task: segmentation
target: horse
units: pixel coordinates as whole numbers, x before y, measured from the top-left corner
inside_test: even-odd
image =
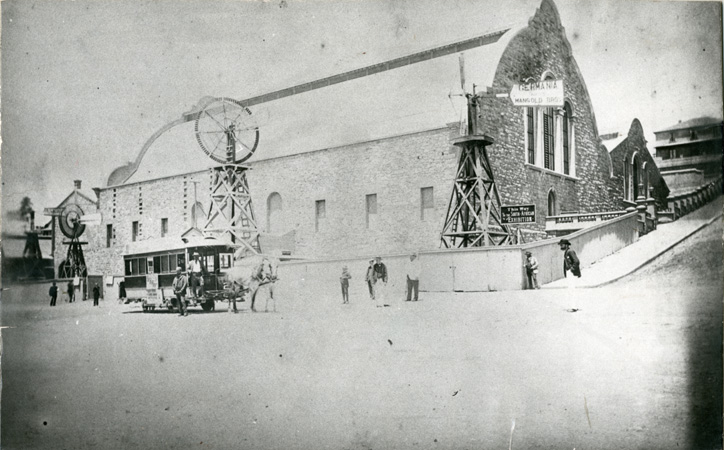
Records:
[[[247,293],[250,299],[252,312],[256,312],[255,303],[258,292],[262,286],[267,293],[265,311],[268,312],[269,300],[271,299],[273,303],[273,309],[276,313],[276,304],[274,296],[274,284],[277,280],[277,268],[280,261],[276,258],[259,255],[255,255],[237,260],[233,266],[225,271],[225,276],[228,284],[232,291],[229,300],[229,311],[231,311],[233,301],[233,310],[236,311],[236,297]]]

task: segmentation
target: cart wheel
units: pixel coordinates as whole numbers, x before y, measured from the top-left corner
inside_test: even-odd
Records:
[[[143,307],[142,305],[142,309],[144,313],[148,311],[148,307],[144,305]]]
[[[213,300],[208,300],[202,303],[201,302],[201,306],[203,310],[203,311],[208,312],[216,308]]]

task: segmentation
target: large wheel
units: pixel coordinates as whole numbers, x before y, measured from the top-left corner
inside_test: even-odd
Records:
[[[215,305],[213,300],[208,300],[201,303],[201,308],[202,306],[203,311],[208,312],[213,310],[214,308],[215,310]]]
[[[229,98],[210,98],[204,105],[195,122],[195,131],[197,140],[202,150],[214,160],[220,163],[232,163],[239,164],[250,158],[256,150],[259,140],[259,131],[251,111],[240,102]]]

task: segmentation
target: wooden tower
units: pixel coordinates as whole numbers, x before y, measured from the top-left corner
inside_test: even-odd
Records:
[[[473,94],[466,94],[467,102],[467,134],[453,140],[453,144],[461,149],[453,188],[441,237],[441,247],[450,248],[459,248],[509,244],[513,243],[513,237],[509,228],[501,223],[500,200],[486,148],[495,142],[492,138],[479,131],[479,97],[475,94],[473,86]]]
[[[248,166],[232,163],[236,158],[236,137],[234,133],[234,125],[232,124],[227,132],[227,140],[226,157],[229,163],[210,169],[211,173],[211,206],[203,229],[203,233],[222,234],[228,233],[232,243],[242,245],[242,256],[257,254],[261,252],[258,227],[256,222],[246,174],[250,170]]]

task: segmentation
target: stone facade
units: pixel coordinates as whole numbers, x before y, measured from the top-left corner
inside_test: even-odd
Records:
[[[316,258],[350,258],[407,253],[438,248],[456,171],[458,151],[450,140],[458,136],[459,124],[455,123],[424,131],[288,156],[252,162],[248,175],[249,185],[260,230],[278,236],[294,236],[293,256]],[[534,232],[543,232],[551,198],[556,212],[601,212],[621,209],[621,197],[608,153],[599,143],[597,126],[585,83],[574,60],[555,6],[550,0],[543,0],[541,6],[525,27],[511,39],[498,62],[491,92],[508,92],[513,84],[550,77],[564,81],[567,110],[556,110],[556,127],[560,127],[565,113],[569,121],[571,169],[565,174],[560,165],[552,171],[527,160],[526,109],[513,106],[509,99],[488,95],[483,98],[480,111],[483,132],[496,142],[487,149],[503,204],[536,204],[536,222],[525,227]],[[179,235],[192,226],[193,181],[197,183],[196,199],[207,213],[209,205],[209,171],[203,171],[142,182],[100,189],[99,207],[103,220],[89,254],[91,272],[122,275],[123,243],[133,240],[133,222],[139,222],[136,240],[161,237],[161,219],[167,219],[169,235]],[[560,164],[563,152],[560,142],[556,144],[556,158]],[[107,225],[112,225],[111,244],[107,246]]]
[[[636,206],[636,200],[632,186],[634,174],[638,175],[638,190],[644,198],[653,197],[659,205],[665,205],[670,190],[661,175],[654,159],[648,150],[642,127],[638,120],[634,119],[626,138],[610,150],[612,176],[608,194],[611,198],[619,200],[619,209],[624,209]]]

